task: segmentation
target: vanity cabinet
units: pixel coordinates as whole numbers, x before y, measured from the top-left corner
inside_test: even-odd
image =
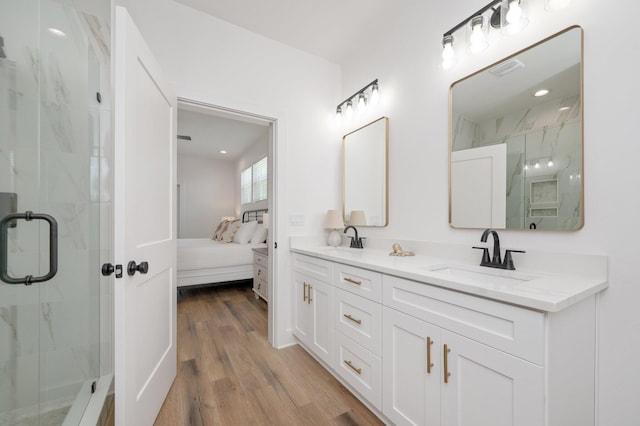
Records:
[[[451,425],[534,426],[595,425],[595,372],[596,296],[592,294],[558,311],[541,311],[454,290],[445,287],[392,275],[388,266],[384,273],[347,264],[348,260],[334,262],[301,254],[294,254],[294,333],[306,348],[326,363],[330,371],[384,420],[399,425]]]
[[[310,350],[320,359],[329,365],[332,365],[333,345],[332,310],[333,288],[330,282],[332,267],[331,263],[322,260],[304,256],[294,256],[293,289],[293,334]]]
[[[542,368],[416,318],[385,307],[383,330],[385,342],[383,355],[384,401],[383,413],[397,425],[429,425],[433,424],[454,425],[469,423],[483,425],[544,425],[544,385]]]

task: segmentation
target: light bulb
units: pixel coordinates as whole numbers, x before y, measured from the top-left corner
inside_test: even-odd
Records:
[[[534,94],[535,97],[541,97],[546,95],[550,93],[550,90],[548,89],[541,89],[537,91]]]
[[[547,165],[549,168],[553,167],[554,163],[552,160],[549,160],[547,164]]]
[[[562,9],[567,7],[571,4],[572,0],[545,0],[545,9],[547,10],[554,11]]]
[[[377,83],[373,83],[371,91],[372,90],[371,94],[370,103],[373,105],[377,104],[379,100],[379,88]]]
[[[456,63],[456,58],[455,51],[453,47],[453,35],[447,35],[443,37],[442,68],[445,70],[451,69]]]
[[[352,102],[350,99],[347,103],[347,107],[346,114],[347,119],[350,119],[353,115],[353,107]]]
[[[363,112],[366,108],[366,101],[365,96],[363,92],[359,92],[361,93],[358,96],[358,101],[357,105],[358,109],[358,112]]]
[[[540,163],[538,162],[536,162],[534,166],[537,170],[538,169],[540,168]]]
[[[336,111],[336,122],[339,126],[341,124],[342,120],[342,111],[341,107],[338,107]]]
[[[480,53],[488,47],[488,43],[482,28],[483,28],[484,18],[481,16],[477,16],[472,19],[471,24],[472,31],[469,39],[470,43],[470,51],[474,54]]]
[[[516,24],[521,20],[523,12],[519,4],[519,0],[511,0],[509,3],[508,10],[506,16],[506,20],[508,24]]]

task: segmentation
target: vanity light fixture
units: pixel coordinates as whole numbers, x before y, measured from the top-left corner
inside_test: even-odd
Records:
[[[226,150],[222,150],[221,149],[220,154],[227,154],[227,151]]]
[[[511,35],[518,33],[528,25],[528,2],[533,0],[494,0],[443,34],[442,43],[442,68],[447,71],[457,63],[456,52],[453,47],[454,33],[463,28],[467,27],[467,49],[473,54],[480,53],[488,47],[489,41],[489,26],[494,29],[501,29],[504,34]],[[545,9],[553,11],[568,6],[572,0],[545,0]]]
[[[537,91],[534,94],[535,97],[541,97],[546,95],[550,93],[550,90],[548,89],[541,89]]]
[[[367,108],[367,100],[370,100],[369,104],[374,104],[378,102],[380,94],[379,93],[379,86],[378,79],[375,79],[364,87],[337,105],[336,112],[336,120],[338,124],[341,124],[343,107],[347,106],[345,112],[347,120],[351,118],[353,114],[353,103],[356,102],[359,114]],[[367,96],[368,91],[369,95]]]

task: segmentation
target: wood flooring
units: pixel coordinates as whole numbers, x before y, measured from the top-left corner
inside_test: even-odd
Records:
[[[249,286],[223,286],[183,290],[178,299],[178,374],[155,422],[156,426],[205,425],[377,425],[384,424],[362,404],[316,361],[298,345],[280,350],[273,349],[267,342],[267,304],[261,300],[256,300]]]

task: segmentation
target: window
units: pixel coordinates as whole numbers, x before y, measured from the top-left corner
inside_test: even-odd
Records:
[[[241,203],[244,204],[252,202],[252,168],[250,167],[241,172]]]
[[[267,181],[268,175],[267,170],[267,156],[254,164],[250,167],[241,172],[241,203],[245,204],[259,201],[266,200],[268,196]]]
[[[259,161],[252,166],[253,172],[253,202],[255,202],[267,199],[267,157],[265,157]]]

